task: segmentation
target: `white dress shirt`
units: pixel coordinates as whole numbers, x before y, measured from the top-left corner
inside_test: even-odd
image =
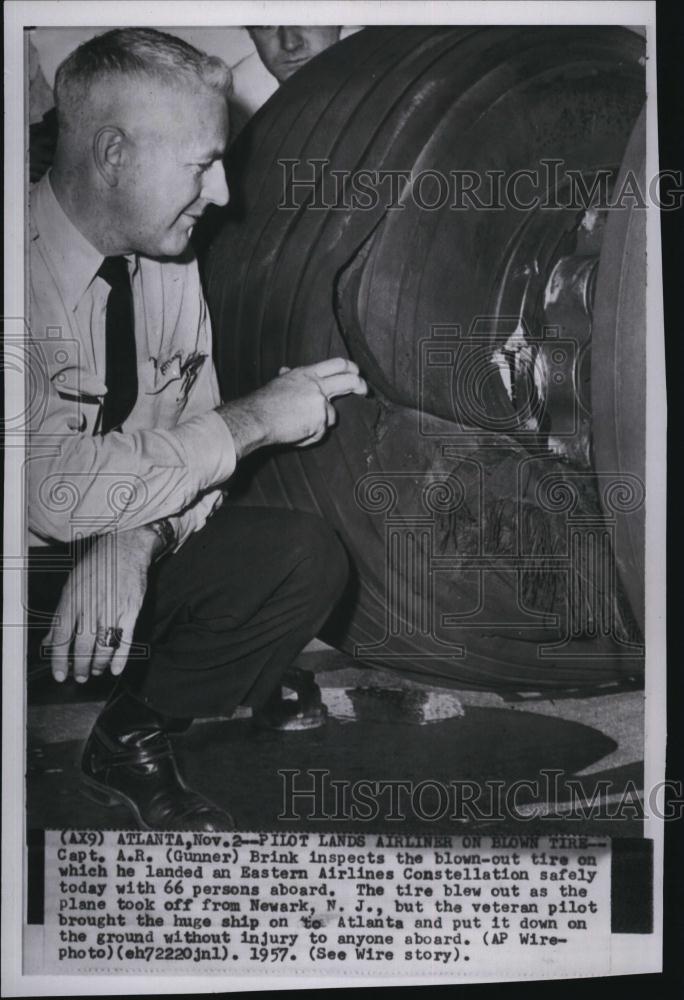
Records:
[[[55,197],[47,173],[30,193],[30,260],[29,345],[31,360],[27,389],[29,414],[28,509],[31,546],[70,541],[75,536],[130,529],[170,516],[180,544],[204,524],[223,496],[215,487],[232,476],[236,462],[234,443],[226,424],[214,410],[220,401],[212,354],[210,322],[194,258],[162,262],[131,254],[128,258],[134,307],[138,392],[134,408],[119,431],[102,435],[99,429],[105,385],[105,322],[109,284],[96,274],[104,258],[69,221]]]

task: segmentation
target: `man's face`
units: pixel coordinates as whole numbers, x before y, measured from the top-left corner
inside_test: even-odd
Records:
[[[203,87],[196,90],[152,86],[138,93],[138,105],[127,128],[126,154],[117,194],[121,234],[130,249],[152,257],[173,257],[182,254],[188,245],[192,229],[209,204],[226,205],[229,197],[222,160],[228,135],[227,101],[219,94]]]
[[[338,41],[341,27],[281,26],[253,27],[248,30],[262,61],[271,74],[281,83],[285,81],[313,57]]]

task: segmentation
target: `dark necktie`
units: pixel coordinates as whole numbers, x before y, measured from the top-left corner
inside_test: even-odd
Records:
[[[126,258],[119,256],[105,258],[97,273],[109,284],[110,288],[106,309],[106,364],[105,381],[108,391],[104,398],[102,417],[102,434],[119,427],[130,413],[137,399],[137,367],[132,293]]]

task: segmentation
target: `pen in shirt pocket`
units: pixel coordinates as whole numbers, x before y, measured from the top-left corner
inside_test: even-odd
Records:
[[[75,404],[75,412],[66,417],[66,424],[69,430],[81,432],[87,430],[89,425],[96,432],[104,397],[107,392],[107,387],[103,380],[96,374],[75,366],[71,366],[60,369],[52,376],[51,381],[61,399]],[[88,419],[89,409],[92,416],[92,420]],[[97,409],[91,411],[92,406]]]

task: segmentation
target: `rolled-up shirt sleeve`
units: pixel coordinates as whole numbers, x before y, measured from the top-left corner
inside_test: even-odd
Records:
[[[28,471],[29,529],[44,540],[70,541],[75,532],[84,535],[132,529],[180,512],[192,504],[200,493],[227,480],[235,470],[236,458],[232,436],[222,418],[214,411],[194,415],[171,429],[144,429],[100,435],[72,430],[70,425],[79,424],[73,403],[63,404],[59,394],[50,386],[47,407],[34,424],[30,437]]]

